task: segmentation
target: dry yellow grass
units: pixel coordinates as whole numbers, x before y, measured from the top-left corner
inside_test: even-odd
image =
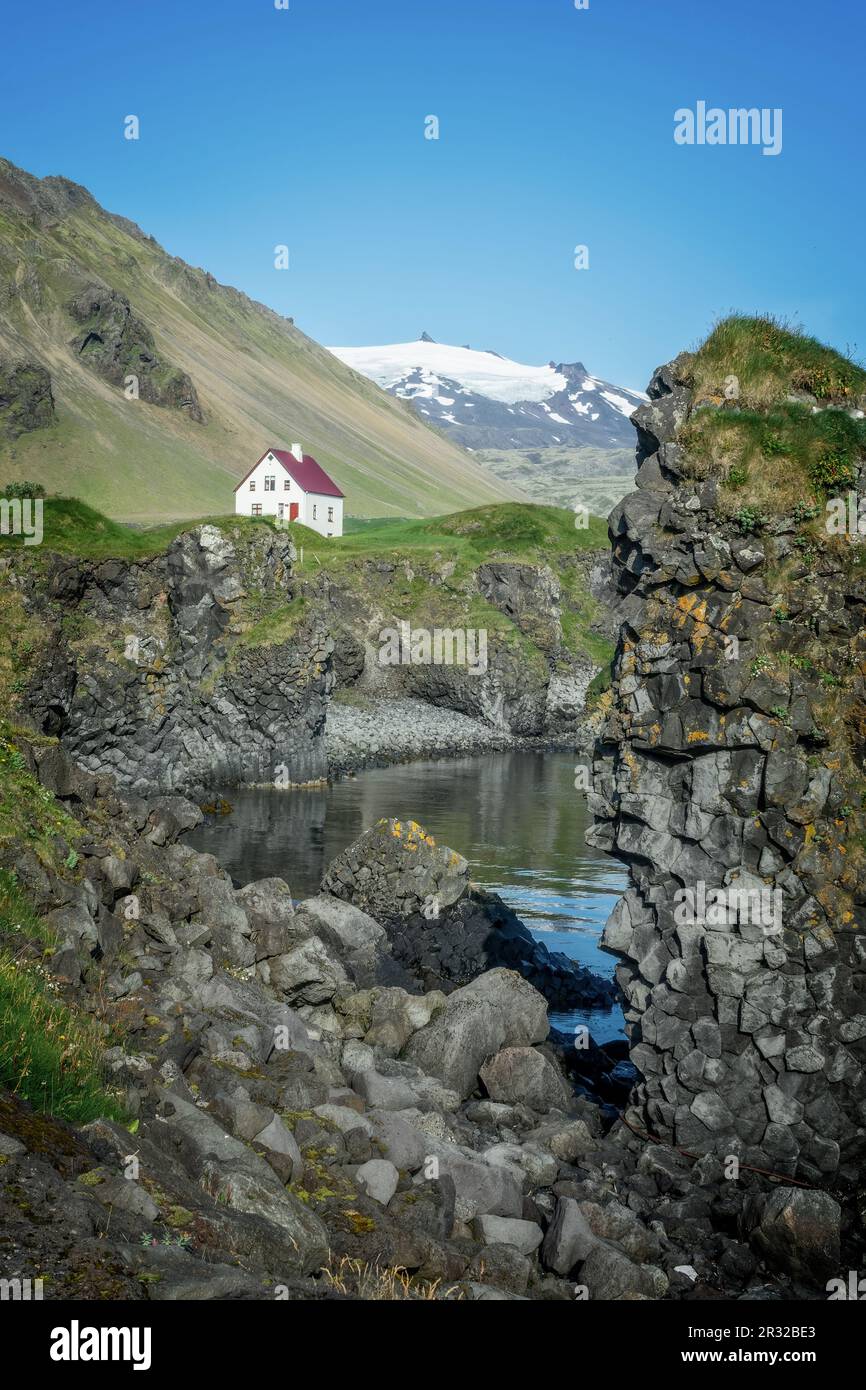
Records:
[[[413,1277],[403,1266],[386,1267],[343,1256],[335,1263],[331,1262],[323,1268],[322,1273],[329,1286],[341,1294],[355,1297],[368,1301],[458,1301],[465,1297],[458,1285],[445,1286],[440,1278],[432,1281]]]

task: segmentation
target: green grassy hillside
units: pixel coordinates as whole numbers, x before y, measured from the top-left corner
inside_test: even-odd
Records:
[[[424,516],[519,495],[422,422],[404,405],[346,367],[287,320],[172,256],[124,219],[105,213],[86,191],[61,179],[36,180],[0,159],[0,362],[34,361],[50,371],[55,422],[4,441],[0,430],[0,484],[27,476],[52,491],[74,494],[114,518],[149,522],[231,511],[234,485],[268,445],[287,447],[297,440],[327,469],[346,493],[348,514]],[[126,399],[122,386],[103,379],[71,343],[82,328],[68,313],[71,300],[94,284],[107,286],[127,298],[133,315],[151,333],[159,360],[191,378],[205,419],[200,424],[181,409]]]

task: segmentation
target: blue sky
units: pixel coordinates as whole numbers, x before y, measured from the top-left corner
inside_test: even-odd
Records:
[[[411,340],[427,329],[436,339],[487,348],[530,362],[582,359],[596,374],[642,388],[653,366],[702,338],[715,317],[732,309],[785,314],[836,346],[864,354],[862,55],[866,38],[866,7],[852,0],[732,0],[711,6],[696,0],[593,0],[580,12],[571,0],[291,0],[287,11],[268,0],[148,0],[147,5],[45,0],[5,16],[0,96],[0,153],[36,174],[61,173],[86,185],[104,206],[133,218],[169,250],[271,305],[326,345]],[[783,108],[783,150],[777,158],[751,146],[678,146],[673,141],[674,111],[703,99],[710,105]],[[124,116],[140,117],[141,139],[123,139]],[[274,269],[276,244],[290,246],[290,270]],[[574,270],[574,247],[589,247],[589,270]],[[440,140],[424,140],[424,121],[439,117]]]

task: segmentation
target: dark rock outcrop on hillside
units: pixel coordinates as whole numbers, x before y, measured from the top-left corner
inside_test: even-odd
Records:
[[[32,675],[26,706],[42,730],[59,737],[68,751],[87,771],[109,771],[123,784],[139,791],[175,791],[215,782],[304,783],[322,778],[326,772],[323,737],[326,703],[333,679],[330,670],[331,643],[326,633],[302,621],[290,639],[259,645],[248,644],[237,629],[236,608],[248,595],[289,594],[294,549],[288,537],[269,528],[230,533],[206,524],[179,536],[162,556],[139,562],[85,562],[52,556],[46,580],[25,587],[27,605],[54,636]],[[71,614],[73,630],[91,635],[69,639]]]
[[[54,175],[40,179],[19,168],[5,159],[0,159],[0,206],[12,213],[22,213],[36,226],[51,225],[78,208],[99,207],[87,189],[61,176]]]
[[[152,333],[134,313],[127,297],[105,285],[90,284],[67,304],[67,310],[79,329],[70,344],[79,361],[115,386],[124,387],[134,378],[137,398],[159,406],[181,411],[201,424],[204,418],[195,388],[188,374],[165,363],[157,353]]]
[[[44,366],[32,361],[16,361],[0,358],[0,438],[12,441],[31,431],[49,426],[54,422],[55,410],[50,374]]]
[[[856,1180],[866,1149],[866,886],[857,852],[845,844],[846,800],[835,737],[857,713],[856,699],[829,730],[819,706],[827,687],[808,663],[790,659],[802,637],[818,634],[828,661],[856,670],[864,655],[865,588],[827,550],[798,567],[784,608],[774,596],[773,565],[792,554],[793,520],[777,522],[757,536],[720,510],[717,482],[690,479],[677,434],[692,405],[685,358],[655,373],[648,402],[634,417],[639,437],[637,487],[610,515],[610,534],[624,617],[614,664],[612,701],[595,759],[592,842],[628,863],[632,884],[607,925],[603,943],[623,961],[616,971],[627,998],[632,1059],[641,1074],[631,1115],[636,1124],[696,1154],[728,1156],[809,1181]],[[691,914],[683,889],[699,895],[723,890],[732,916]]]
[[[477,572],[478,589],[485,599],[511,619],[525,636],[549,656],[558,656],[562,641],[562,595],[559,580],[550,568],[503,561],[494,561],[481,565]]]

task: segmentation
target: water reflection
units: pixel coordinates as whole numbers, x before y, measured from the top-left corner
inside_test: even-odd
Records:
[[[234,809],[230,816],[208,818],[189,839],[196,848],[214,853],[239,883],[277,874],[287,880],[296,899],[317,893],[325,868],[336,855],[384,815],[419,821],[436,839],[460,851],[469,861],[474,880],[500,894],[550,950],[560,950],[610,979],[615,959],[598,949],[598,939],[609,912],[626,885],[624,868],[584,843],[583,834],[589,822],[584,795],[574,788],[574,755],[559,753],[511,752],[453,760],[420,762],[367,771],[326,788],[297,791],[238,789],[224,793]],[[560,1029],[587,1022],[597,1042],[624,1035],[621,1012],[617,1008],[608,1013],[550,1015]]]

